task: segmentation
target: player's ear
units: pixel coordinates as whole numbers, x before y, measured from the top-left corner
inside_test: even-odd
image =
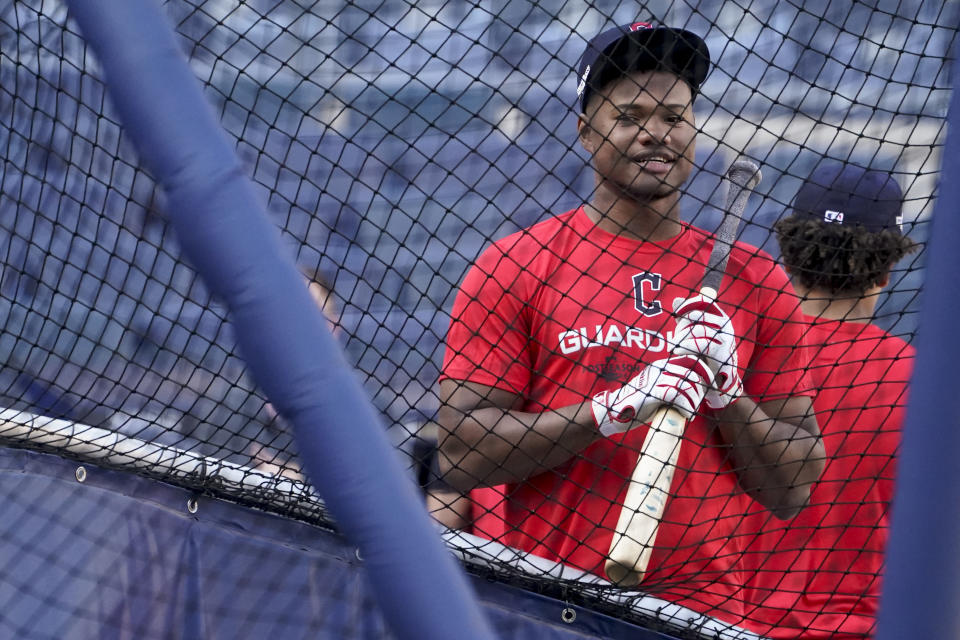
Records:
[[[885,288],[889,285],[890,281],[890,271],[888,270],[877,280],[877,286],[881,289]]]
[[[591,124],[586,114],[580,113],[577,118],[578,140],[585,150],[592,154],[595,152],[596,148],[594,141],[596,133]]]

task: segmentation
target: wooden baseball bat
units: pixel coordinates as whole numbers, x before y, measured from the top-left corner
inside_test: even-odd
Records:
[[[658,410],[651,419],[649,429],[642,446],[616,526],[605,566],[607,577],[618,586],[636,586],[645,575],[669,495],[686,423],[684,415],[667,405]],[[761,176],[758,166],[744,158],[733,163],[725,175],[728,186],[723,219],[717,231],[700,290],[701,295],[712,300],[716,299],[743,212],[751,190],[759,183]]]

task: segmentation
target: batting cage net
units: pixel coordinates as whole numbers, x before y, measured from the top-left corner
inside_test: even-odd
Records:
[[[949,67],[960,5],[955,1],[537,2],[528,0],[300,1],[170,0],[163,5],[181,47],[308,286],[450,546],[473,574],[569,604],[562,621],[572,628],[589,611],[680,637],[866,638],[874,626],[927,238],[950,94]],[[96,595],[69,598],[72,581],[117,541],[112,532],[139,522],[128,543],[156,580],[175,563],[184,531],[155,525],[139,509],[164,504],[170,490],[189,496],[188,520],[202,499],[239,504],[248,540],[228,553],[190,555],[202,583],[212,575],[230,581],[240,594],[210,603],[211,609],[244,624],[221,637],[283,629],[300,638],[316,620],[293,615],[298,598],[316,598],[330,638],[387,634],[339,589],[299,586],[304,557],[260,549],[274,535],[285,550],[302,544],[310,525],[337,530],[303,471],[292,431],[249,375],[226,308],[185,259],[168,223],[168,199],[141,164],[115,113],[97,60],[63,3],[16,0],[0,6],[0,249],[0,394],[7,519],[2,538],[32,570],[2,572],[0,626],[20,638],[110,636],[101,625],[146,630],[149,617],[96,616],[123,593],[178,620],[206,615],[183,584],[165,595],[120,580]],[[682,404],[692,393],[679,446],[646,451],[668,483],[646,563],[622,582],[605,568],[656,401]],[[618,25],[631,34],[671,34],[667,44],[644,41],[640,55],[657,59],[649,69],[592,39]],[[729,258],[716,302],[696,298],[716,243]],[[760,174],[745,203],[732,247],[718,230],[734,216],[726,196]],[[48,635],[27,623],[40,607],[72,634]],[[78,489],[94,468],[106,479],[93,496]],[[753,162],[737,183],[723,177],[737,159]],[[279,534],[267,511],[296,528]],[[73,486],[55,480],[70,460]],[[347,552],[333,545],[308,560]],[[708,326],[728,337],[693,335]]]

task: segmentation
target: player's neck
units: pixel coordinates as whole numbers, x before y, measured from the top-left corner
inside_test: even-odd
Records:
[[[872,322],[880,288],[874,288],[861,295],[851,295],[847,296],[834,294],[818,289],[807,289],[801,286],[796,286],[796,290],[800,299],[802,311],[805,315],[824,320],[833,320],[862,323],[866,324]]]
[[[610,233],[644,241],[660,242],[674,237],[681,233],[683,227],[679,220],[677,205],[678,197],[673,196],[642,202],[622,196],[612,196],[598,191],[591,202],[584,206],[585,211],[598,227]]]

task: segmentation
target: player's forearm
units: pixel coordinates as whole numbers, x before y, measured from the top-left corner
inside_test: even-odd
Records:
[[[444,480],[462,492],[478,486],[489,486],[520,481],[561,464],[602,436],[596,431],[589,402],[583,404],[541,413],[531,413],[490,407],[463,412],[448,408],[442,409],[437,419],[446,434],[440,440],[439,470]]]
[[[736,404],[724,410],[718,417],[717,423],[723,438],[730,446],[730,457],[743,489],[780,518],[787,519],[796,515],[807,503],[812,486],[822,473],[825,462],[825,452],[816,422],[812,415],[792,415],[785,413],[778,419],[772,418],[749,397],[742,397]]]

